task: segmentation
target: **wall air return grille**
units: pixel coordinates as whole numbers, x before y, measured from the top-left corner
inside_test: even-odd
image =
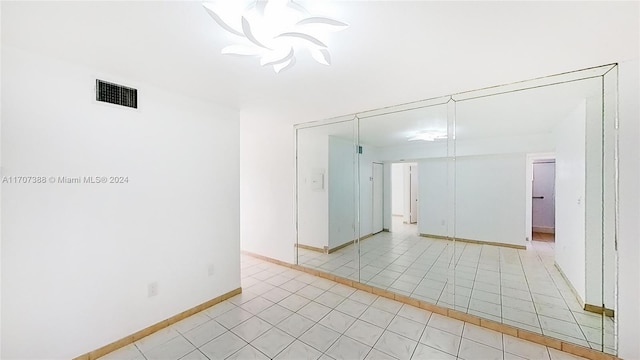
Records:
[[[126,87],[121,85],[115,84],[100,80],[96,80],[96,100],[132,108],[137,108],[137,89]]]

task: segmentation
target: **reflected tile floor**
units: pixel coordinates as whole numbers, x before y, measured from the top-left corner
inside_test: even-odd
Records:
[[[323,359],[469,359],[545,359],[554,360],[582,358],[453,319],[345,286],[341,284],[243,255],[242,260],[242,279],[243,293],[218,304],[206,310],[101,358],[105,360],[197,359],[205,360],[232,359]]]
[[[614,320],[584,311],[573,294],[570,287],[554,264],[554,242],[529,242],[527,250],[459,242],[428,238],[417,236],[417,226],[403,224],[400,218],[394,217],[393,228],[398,231],[381,233],[360,242],[360,259],[356,258],[353,244],[330,254],[324,254],[299,248],[299,264],[355,280],[381,288],[446,307],[451,308],[602,351],[604,342],[604,351],[615,355]],[[450,268],[451,259],[455,259],[455,274]]]

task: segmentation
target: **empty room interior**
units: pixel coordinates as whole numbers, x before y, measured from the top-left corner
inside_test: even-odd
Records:
[[[231,1],[0,1],[0,203],[0,359],[335,359],[640,359],[640,160],[640,1],[518,2],[237,0]]]

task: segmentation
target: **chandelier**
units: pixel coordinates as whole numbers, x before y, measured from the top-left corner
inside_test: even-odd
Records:
[[[327,17],[311,15],[304,7],[289,0],[252,1],[248,3],[240,0],[226,0],[228,1],[207,2],[203,3],[205,10],[222,28],[234,36],[236,43],[223,48],[221,52],[226,55],[254,56],[259,57],[261,66],[272,66],[276,73],[286,70],[294,66],[296,62],[296,57],[300,51],[307,51],[316,62],[325,65],[331,65],[331,57],[325,40],[329,32],[340,31],[349,26],[345,23]]]

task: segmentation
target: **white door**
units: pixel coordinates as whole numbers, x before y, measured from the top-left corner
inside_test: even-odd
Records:
[[[555,203],[554,199],[555,183],[555,162],[549,161],[533,163],[532,218],[532,227],[534,232],[555,233]]]
[[[375,234],[381,232],[383,229],[383,163],[373,163],[372,178],[372,218],[372,233]]]
[[[417,223],[418,216],[417,211],[418,213],[418,170],[417,165],[411,165],[410,168],[410,223]]]

